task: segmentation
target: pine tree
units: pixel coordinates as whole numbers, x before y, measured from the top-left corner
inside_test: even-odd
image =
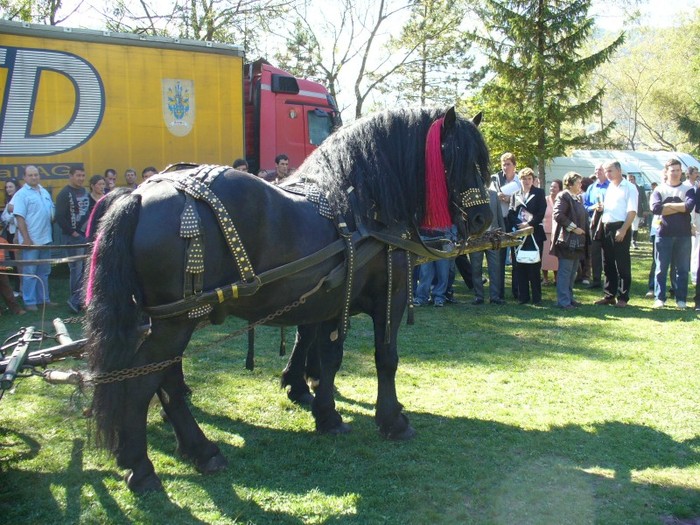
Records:
[[[480,43],[488,57],[492,77],[486,84],[478,99],[485,109],[485,134],[495,155],[505,151],[514,151],[525,165],[537,165],[540,178],[544,177],[544,164],[548,159],[564,153],[566,148],[572,146],[582,147],[607,136],[613,123],[594,132],[587,132],[584,123],[599,111],[603,89],[590,93],[584,92],[585,79],[602,63],[607,61],[624,40],[623,33],[609,45],[590,55],[582,56],[580,51],[592,35],[594,21],[589,16],[590,0],[485,0],[479,11],[488,35],[472,35],[475,41]]]

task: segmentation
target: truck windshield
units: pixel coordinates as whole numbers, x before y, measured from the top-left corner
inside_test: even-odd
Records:
[[[318,146],[330,135],[333,129],[333,124],[331,116],[329,113],[317,108],[308,112],[308,118],[309,140],[311,144]]]

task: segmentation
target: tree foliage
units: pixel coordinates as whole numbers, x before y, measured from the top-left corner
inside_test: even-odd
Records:
[[[65,10],[62,0],[0,0],[0,18],[17,21],[40,23],[48,25],[57,25],[66,21],[69,17],[77,12],[81,8],[82,1],[69,10]]]
[[[681,27],[677,36],[682,38],[678,46],[679,55],[674,55],[683,67],[676,70],[674,77],[683,87],[682,98],[686,100],[675,106],[677,110],[674,114],[674,119],[680,131],[684,134],[693,153],[700,153],[700,87],[697,80],[700,74],[700,56],[697,52],[697,43],[700,39],[700,9],[696,9],[692,20],[685,27]]]
[[[700,143],[700,91],[695,80],[700,70],[700,62],[696,50],[696,43],[700,37],[700,8],[693,17],[670,28],[642,27],[630,34],[630,38],[611,62],[603,65],[594,83],[606,88],[602,115],[609,121],[614,120],[616,124],[612,137],[620,148],[638,150],[697,151]]]
[[[582,147],[602,141],[610,131],[610,124],[596,130],[586,129],[585,122],[599,111],[603,89],[586,92],[585,81],[602,63],[608,60],[624,40],[623,34],[609,44],[589,54],[582,54],[582,49],[591,37],[594,21],[589,15],[590,0],[485,0],[479,12],[487,33],[471,35],[487,54],[492,75],[475,101],[484,106],[486,116],[484,130],[494,154],[504,151],[514,151],[526,164],[537,165],[540,176],[544,175],[544,164],[548,159],[564,153],[567,147]]]
[[[408,57],[379,89],[383,94],[398,103],[444,105],[452,103],[463,97],[468,89],[474,88],[484,75],[484,69],[474,70],[475,59],[471,52],[471,43],[462,27],[468,12],[467,3],[463,0],[413,0],[408,20],[397,37],[391,39],[388,45],[392,53],[406,53]]]
[[[271,26],[281,19],[298,0],[176,0],[169,4],[158,3],[141,0],[133,2],[126,0],[119,0],[108,3],[103,14],[107,28],[113,31],[128,32],[158,36],[169,36],[199,40],[240,44],[248,54],[257,52]]]
[[[294,29],[287,39],[287,50],[275,54],[275,59],[281,66],[293,73],[317,79],[326,85],[333,96],[337,97],[341,91],[341,86],[351,86],[354,100],[354,117],[362,116],[365,104],[373,93],[387,81],[408,58],[407,52],[392,54],[383,49],[384,29],[388,30],[387,25],[410,6],[407,0],[337,0],[338,10],[326,10],[327,2],[323,0],[308,0],[303,8],[296,10],[297,18],[294,23]],[[320,21],[308,15],[309,11],[324,13]]]
[[[0,0],[0,18],[8,20],[28,22],[32,21],[32,14],[33,2],[29,0]]]

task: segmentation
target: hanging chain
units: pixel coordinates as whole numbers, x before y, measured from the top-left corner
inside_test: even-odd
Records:
[[[304,304],[309,296],[313,295],[322,285],[326,281],[324,276],[314,288],[304,294],[297,300],[281,308],[265,317],[229,334],[228,334],[213,342],[215,344],[219,344],[244,334],[252,330],[258,326],[263,325]]]
[[[92,376],[87,381],[93,384],[105,384],[122,381],[146,375],[166,369],[174,364],[182,361],[182,356],[178,356],[171,359],[138,367],[117,370]],[[265,317],[234,332],[215,342],[217,344],[232,338],[246,333],[257,326],[267,323],[299,306],[304,304],[309,296],[313,295],[322,285],[326,281],[324,276],[315,287],[290,304],[286,305]]]
[[[128,369],[123,369],[95,375],[88,379],[88,382],[95,384],[105,384],[122,381],[146,375],[163,370],[174,364],[182,361],[182,356],[178,356],[168,360]]]

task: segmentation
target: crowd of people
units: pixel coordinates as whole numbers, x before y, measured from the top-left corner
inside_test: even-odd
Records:
[[[2,224],[0,243],[20,244],[37,248],[11,252],[7,255],[27,261],[49,260],[49,252],[40,247],[58,244],[66,247],[66,255],[72,259],[68,264],[70,276],[68,306],[72,312],[78,313],[84,308],[83,291],[84,260],[80,256],[85,255],[86,229],[91,211],[97,202],[107,193],[117,188],[117,171],[109,167],[103,174],[94,175],[89,179],[87,187],[85,170],[80,167],[70,167],[68,175],[68,184],[56,195],[55,202],[49,193],[41,184],[40,170],[37,166],[27,165],[22,180],[12,178],[5,181],[5,205],[0,220]],[[12,284],[7,271],[0,271],[0,293],[11,313],[21,315],[29,311],[36,311],[43,306],[55,306],[50,297],[49,276],[52,270],[49,263],[23,264],[16,272],[22,277]],[[278,184],[290,174],[289,159],[285,153],[275,157],[275,171],[260,170],[258,176],[274,184]],[[134,168],[125,169],[122,187],[132,190],[159,171],[154,167],[150,165],[141,171],[141,182]],[[232,165],[236,170],[248,172],[248,162],[243,159],[236,159]],[[0,262],[6,258],[6,250],[0,250]],[[54,239],[54,222],[57,226],[57,235]],[[13,266],[7,261],[5,270]]]
[[[694,308],[700,311],[700,283],[697,278],[700,264],[700,203],[698,169],[691,166],[684,175],[679,159],[671,158],[665,165],[663,183],[653,185],[650,197],[636,183],[635,176],[625,177],[618,162],[611,161],[597,166],[592,176],[569,171],[562,180],[551,181],[547,194],[539,186],[540,180],[529,166],[517,171],[515,154],[505,152],[501,157],[501,169],[491,177],[489,192],[493,218],[489,230],[514,231],[532,227],[520,248],[493,249],[420,265],[415,271],[414,306],[431,305],[439,307],[454,301],[454,283],[457,272],[474,295],[472,305],[484,305],[486,282],[490,304],[503,305],[506,301],[506,267],[511,266],[511,295],[518,304],[542,305],[542,286],[556,285],[556,307],[569,311],[582,305],[575,297],[575,284],[602,289],[602,296],[595,304],[626,308],[629,302],[632,280],[631,249],[637,248],[639,225],[648,225],[653,252],[646,297],[653,299],[653,308],[664,308],[671,297],[679,309],[687,308],[689,285],[694,283]],[[52,223],[57,223],[61,246],[84,245],[89,214],[98,200],[117,186],[117,173],[113,168],[90,178],[85,188],[85,170],[75,167],[69,170],[68,184],[56,195],[55,203],[42,185],[39,168],[30,165],[25,167],[23,180],[9,179],[5,182],[5,204],[0,241],[35,247],[10,256],[35,261],[47,258],[41,247],[54,243]],[[48,279],[51,269],[50,264],[39,263],[21,266],[19,286],[12,286],[6,273],[0,274],[0,293],[11,312],[18,314],[36,310],[43,305],[52,305]],[[77,258],[69,263],[70,287],[69,308],[76,313],[83,309],[82,287],[84,268],[83,259]],[[288,155],[281,154],[275,157],[275,171],[262,170],[256,175],[276,185],[290,175]],[[135,189],[139,183],[136,169],[126,169],[123,187]],[[249,167],[245,159],[235,159],[234,169],[246,172]],[[142,181],[158,172],[150,165],[141,171]],[[84,255],[83,247],[72,250],[68,255]],[[485,260],[488,278],[483,275]]]
[[[620,164],[614,160],[597,166],[593,174],[567,173],[562,180],[551,181],[546,195],[532,169],[527,167],[517,171],[515,154],[505,152],[501,157],[501,170],[492,176],[489,190],[494,218],[490,228],[511,232],[532,227],[520,248],[506,248],[469,254],[468,276],[463,270],[464,266],[447,259],[447,268],[439,272],[426,272],[421,265],[413,277],[417,278],[414,306],[433,304],[439,307],[451,301],[454,277],[458,268],[467,287],[474,292],[473,305],[485,304],[484,284],[488,282],[490,303],[500,305],[505,303],[506,267],[511,266],[511,295],[518,304],[542,305],[542,286],[556,285],[556,306],[565,310],[573,310],[582,305],[575,297],[576,283],[591,289],[601,289],[602,295],[594,305],[625,308],[629,305],[632,280],[631,250],[637,249],[639,225],[649,226],[653,255],[648,278],[649,290],[645,297],[653,299],[653,308],[665,308],[669,298],[674,298],[676,308],[687,309],[690,284],[695,285],[693,300],[696,311],[700,311],[700,284],[698,277],[700,258],[700,197],[698,169],[691,166],[684,175],[679,159],[671,158],[665,163],[662,183],[653,185],[650,196],[637,185],[636,177],[623,174]],[[483,275],[484,254],[488,270],[488,280]]]
[[[37,264],[24,264],[18,268],[17,274],[22,276],[13,287],[6,272],[0,273],[0,293],[11,312],[20,315],[30,311],[37,311],[39,307],[56,305],[50,299],[49,276],[51,272],[51,265],[46,260],[50,259],[50,253],[41,246],[58,244],[66,247],[66,255],[72,259],[68,264],[70,274],[68,308],[78,314],[83,308],[82,286],[85,261],[79,257],[85,254],[86,229],[90,213],[97,202],[108,192],[116,188],[117,178],[116,170],[109,168],[104,173],[92,176],[85,188],[86,176],[84,168],[75,166],[69,169],[67,185],[57,194],[54,201],[49,193],[41,184],[40,170],[37,166],[29,165],[24,168],[23,180],[9,179],[5,182],[5,206],[1,216],[2,228],[0,242],[34,247],[7,254],[25,261],[37,261]],[[124,175],[125,187],[136,188],[138,184],[136,171],[128,168]],[[142,181],[158,172],[155,167],[150,166],[142,170]],[[57,238],[54,238],[54,222],[57,226]],[[2,250],[2,258],[6,260],[6,254]],[[24,305],[19,304],[18,297]]]

